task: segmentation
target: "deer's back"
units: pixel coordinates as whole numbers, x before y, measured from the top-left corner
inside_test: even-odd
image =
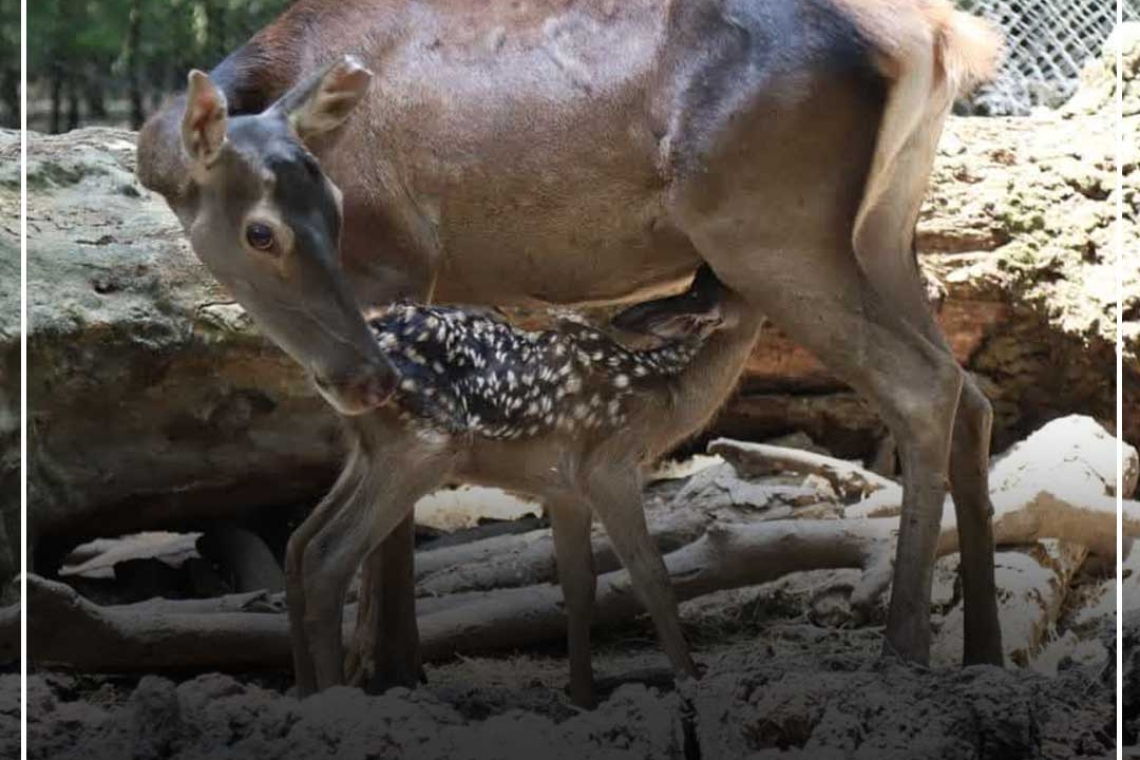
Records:
[[[768,216],[789,250],[806,247],[818,228],[839,228],[853,212],[844,201],[811,210],[836,219],[807,219],[796,204],[822,186],[827,196],[858,197],[881,103],[874,92],[860,96],[868,55],[831,0],[773,0],[762,3],[713,0],[586,0],[569,4],[557,2],[358,0],[338,4],[303,1],[222,67],[263,95],[337,54],[358,51],[379,76],[368,101],[348,126],[340,143],[320,156],[330,174],[346,193],[345,257],[362,283],[377,256],[399,264],[399,276],[415,276],[429,261],[446,262],[434,283],[437,300],[471,303],[579,302],[615,300],[645,294],[691,273],[701,260],[671,205],[678,196],[704,213],[739,203],[739,213]],[[838,176],[854,189],[849,193],[832,188]],[[836,123],[813,138],[826,117]],[[390,277],[376,292],[391,293]],[[853,92],[837,102],[834,92]],[[366,284],[360,294],[371,303]]]

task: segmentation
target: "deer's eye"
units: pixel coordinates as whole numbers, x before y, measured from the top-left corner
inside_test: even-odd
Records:
[[[275,240],[273,231],[271,227],[265,224],[259,223],[252,223],[247,226],[245,234],[248,243],[252,248],[263,251],[268,251],[274,248]]]

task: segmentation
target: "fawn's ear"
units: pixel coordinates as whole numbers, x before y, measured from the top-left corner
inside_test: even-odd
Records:
[[[696,337],[704,338],[719,328],[723,323],[723,319],[719,309],[707,312],[693,313],[682,313],[665,316],[657,320],[651,320],[644,326],[645,332],[661,339],[670,340],[677,340],[690,339]]]
[[[611,326],[631,332],[651,335],[668,340],[696,337],[703,338],[727,325],[728,319],[721,305],[724,288],[708,265],[702,265],[696,273],[692,282],[687,290],[677,295],[635,304],[618,313],[611,320]]]
[[[206,73],[194,69],[189,75],[186,107],[182,123],[182,141],[186,154],[195,165],[202,168],[208,168],[218,158],[226,138],[227,106],[225,97]]]
[[[724,325],[724,315],[717,304],[701,306],[692,303],[685,294],[668,298],[636,304],[615,315],[611,321],[611,325],[622,330],[648,335],[667,340],[675,340],[707,336]]]
[[[315,76],[295,87],[282,97],[272,108],[284,115],[302,142],[308,143],[313,137],[330,131],[342,125],[366,94],[373,75],[357,57],[348,55],[337,61]]]

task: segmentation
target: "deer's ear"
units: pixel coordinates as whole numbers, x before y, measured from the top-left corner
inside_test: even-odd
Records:
[[[225,97],[206,73],[194,69],[189,76],[186,107],[182,124],[182,142],[187,155],[196,165],[207,168],[214,162],[220,153],[226,138],[227,105]]]
[[[312,138],[341,126],[366,94],[373,75],[357,57],[348,55],[335,62],[320,73],[299,85],[282,97],[274,107],[285,116],[301,140],[306,143]]]

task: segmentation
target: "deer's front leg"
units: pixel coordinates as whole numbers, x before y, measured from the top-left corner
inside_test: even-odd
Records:
[[[344,660],[342,634],[342,615],[345,597],[352,575],[369,549],[369,506],[361,496],[362,486],[335,514],[330,517],[305,546],[301,559],[303,592],[305,602],[301,616],[301,630],[310,658],[315,689],[322,690],[344,683]]]
[[[406,520],[410,522],[414,504],[422,496],[436,489],[447,478],[447,463],[434,452],[417,449],[404,435],[385,436],[382,443],[373,441],[365,463],[367,471],[359,486],[339,511],[330,517],[305,548],[302,564],[304,582],[305,608],[303,624],[315,670],[317,689],[324,689],[344,682],[344,656],[341,625],[345,595],[353,573],[365,557],[372,553]],[[383,576],[381,600],[384,607],[390,578]],[[408,604],[406,596],[400,606]]]
[[[351,680],[370,693],[380,693],[394,686],[412,687],[426,680],[420,660],[418,628],[415,613],[414,534],[414,516],[410,513],[364,562],[359,599],[358,615],[348,669],[353,675]]]
[[[568,622],[568,650],[570,666],[570,692],[573,702],[580,707],[590,708],[594,707],[593,680],[590,643],[590,628],[596,589],[596,579],[592,553],[591,538],[592,513],[586,502],[560,501],[548,504],[554,539],[559,579],[563,591]]]
[[[329,493],[290,537],[287,547],[285,562],[287,608],[290,626],[290,642],[293,656],[295,677],[298,696],[306,696],[313,693],[317,687],[316,674],[304,625],[306,606],[303,570],[303,559],[305,550],[310,541],[324,526],[330,517],[337,512],[360,484],[363,476],[358,455],[354,452],[350,455],[346,465]]]

